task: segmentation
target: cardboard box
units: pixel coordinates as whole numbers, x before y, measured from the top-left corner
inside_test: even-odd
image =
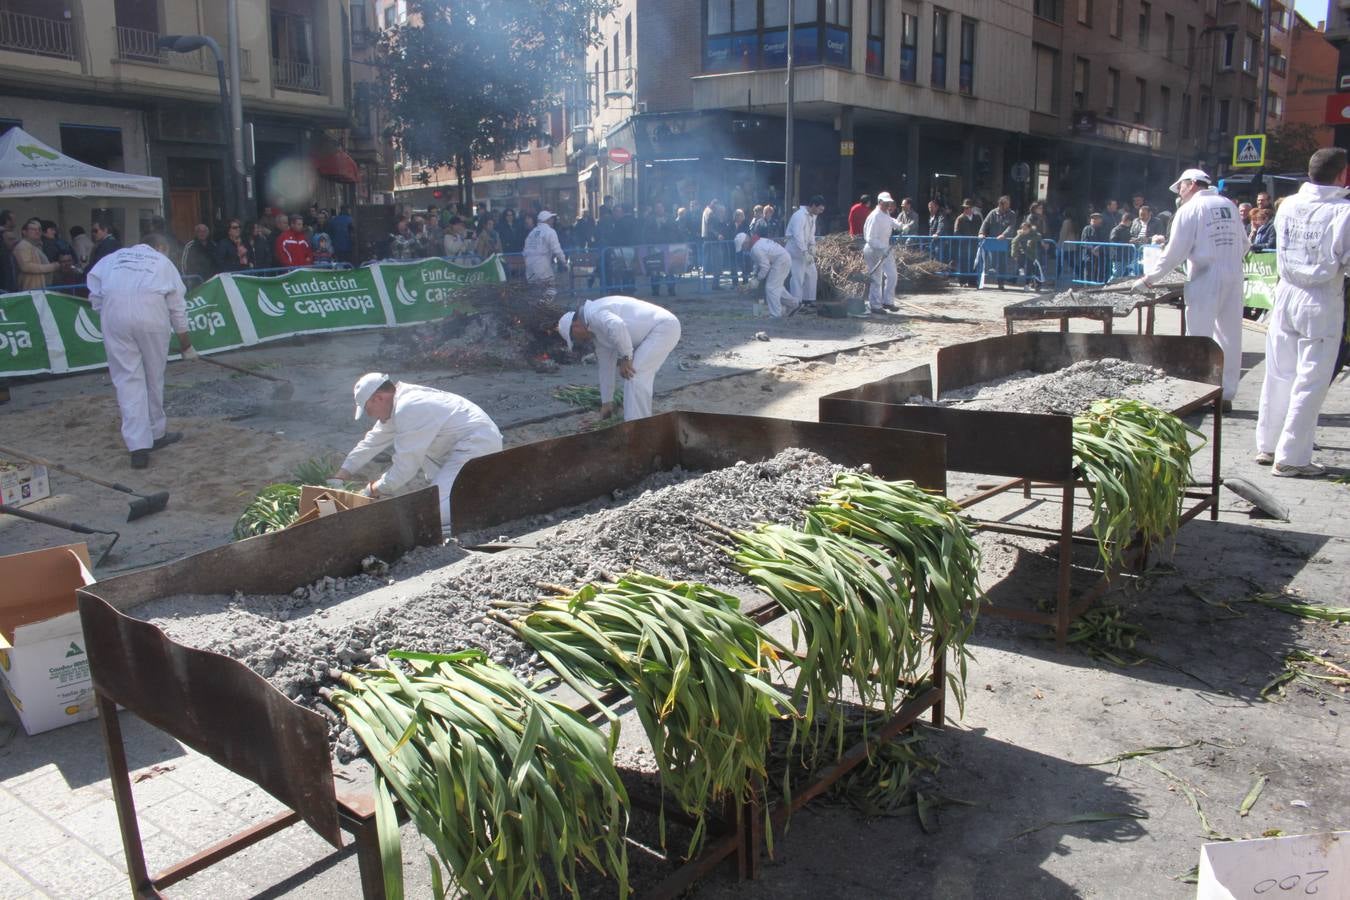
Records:
[[[1202,846],[1197,885],[1197,900],[1257,900],[1272,897],[1312,896],[1329,898],[1350,897],[1350,831],[1335,832],[1253,840],[1209,843]]]
[[[0,506],[20,507],[50,496],[50,485],[47,467],[43,466],[20,464],[0,460]]]
[[[308,485],[301,487],[301,497],[298,508],[299,518],[288,527],[294,527],[339,512],[364,506],[377,501],[363,495],[338,489]]]
[[[9,556],[0,557],[0,685],[15,708],[26,732],[32,735],[94,717],[96,708],[80,622],[76,610],[76,589],[94,583],[86,544],[79,543]]]

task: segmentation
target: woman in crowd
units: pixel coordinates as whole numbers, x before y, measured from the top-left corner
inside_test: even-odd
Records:
[[[243,236],[242,222],[238,219],[230,219],[227,223],[226,236],[216,243],[214,256],[217,272],[238,271],[253,268],[253,248]]]

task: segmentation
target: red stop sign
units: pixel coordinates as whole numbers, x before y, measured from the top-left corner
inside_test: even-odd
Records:
[[[625,164],[631,161],[632,155],[629,150],[617,147],[609,150],[609,157],[612,162],[619,164]]]

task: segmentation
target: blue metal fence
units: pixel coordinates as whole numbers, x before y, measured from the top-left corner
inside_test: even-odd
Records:
[[[1058,266],[1062,282],[1072,285],[1087,285],[1100,286],[1116,279],[1142,276],[1142,246],[1131,244],[1066,241],[1058,249]]]

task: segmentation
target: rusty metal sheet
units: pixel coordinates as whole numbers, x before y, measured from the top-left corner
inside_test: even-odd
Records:
[[[1079,361],[1112,357],[1161,368],[1173,377],[1210,384],[1220,384],[1222,379],[1222,353],[1212,339],[1192,336],[1092,334],[1052,332],[1029,332],[958,344],[940,349],[937,354],[936,383],[938,394],[1006,376],[1018,371],[1028,370],[1039,373],[1053,372]]]
[[[886,403],[901,403],[910,397],[919,396],[929,399],[934,399],[931,367],[926,363],[903,372],[847,389],[823,396],[820,401],[822,405],[828,400],[836,399],[857,400]]]
[[[284,593],[328,575],[341,578],[361,572],[361,560],[372,554],[390,562],[417,546],[438,544],[442,541],[437,488],[429,488],[348,510],[295,527],[218,547],[158,566],[98,582],[98,595],[122,611],[151,599],[185,593]]]
[[[721,414],[675,411],[606,429],[532,443],[471,460],[464,466],[452,489],[452,519],[455,533],[490,528],[512,520],[586,502],[634,484],[653,473],[680,466],[695,470],[722,468],[740,460],[757,461],[792,446],[812,450],[844,465],[872,464],[876,473],[889,478],[909,478],[930,489],[945,490],[944,440],[941,436],[898,434],[893,430]]]
[[[78,604],[93,684],[100,693],[225,767],[260,786],[280,802],[297,812],[316,832],[335,847],[342,846],[325,719],[317,714],[299,707],[242,664],[218,654],[192,649],[169,640],[159,628],[121,614],[94,592],[103,590],[102,582],[78,593]]]

